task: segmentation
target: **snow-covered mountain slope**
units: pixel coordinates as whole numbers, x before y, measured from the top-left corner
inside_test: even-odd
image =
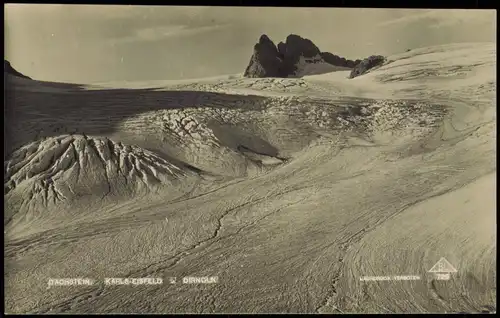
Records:
[[[331,312],[335,313],[480,311],[484,306],[496,307],[495,209],[496,139],[496,45],[472,43],[418,49],[388,57],[386,64],[360,77],[348,80],[349,70],[294,79],[225,77],[186,82],[133,83],[96,86],[50,83],[7,77],[6,98],[5,216],[6,308],[7,312],[156,312]],[[144,286],[107,286],[101,283],[106,277],[162,277],[164,284]],[[87,277],[97,280],[92,286],[46,288],[48,278]],[[428,270],[443,256],[459,270],[447,281],[439,281]],[[181,284],[183,276],[219,276],[216,284],[201,285]],[[416,275],[420,280],[361,281],[362,276],[389,276]],[[169,284],[169,277],[177,277],[179,284]]]

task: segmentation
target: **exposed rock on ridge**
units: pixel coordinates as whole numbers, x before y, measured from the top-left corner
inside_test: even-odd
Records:
[[[321,56],[324,60],[326,62],[330,64],[339,66],[344,66],[349,68],[353,68],[361,62],[362,61],[358,59],[356,60],[349,60],[343,57],[338,56],[333,54],[329,52],[321,52]]]
[[[290,34],[286,39],[286,43],[280,42],[278,45],[278,52],[283,61],[283,66],[284,76],[294,75],[298,70],[298,66],[301,56],[304,58],[306,63],[313,63],[324,62],[321,58],[319,49],[313,42],[308,39],[302,38],[298,35]]]
[[[26,76],[14,69],[11,65],[9,61],[5,60],[4,61],[4,75],[7,74],[8,74],[19,77],[28,79],[32,79],[30,77]]]
[[[262,35],[259,40],[259,41],[254,47],[254,52],[251,58],[250,62],[245,71],[244,76],[247,77],[282,77],[283,72],[282,69],[282,61],[279,56],[278,50],[275,45],[266,35]]]
[[[362,75],[366,73],[371,69],[378,66],[382,65],[385,61],[385,57],[383,56],[377,55],[373,55],[365,59],[355,66],[353,70],[351,72],[349,78],[353,78]]]
[[[308,64],[325,64],[329,66],[348,68],[353,68],[362,61],[358,60],[355,61],[346,59],[328,52],[323,52],[310,40],[291,33],[284,42],[280,42],[277,46],[271,41],[267,35],[262,35],[257,43],[254,47],[254,51],[249,64],[244,73],[244,77],[287,77],[299,75],[304,67]]]

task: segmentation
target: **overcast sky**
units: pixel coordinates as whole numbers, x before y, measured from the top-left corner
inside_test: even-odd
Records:
[[[310,39],[323,51],[328,51],[351,59],[362,58],[372,54],[388,54],[401,52],[409,48],[456,42],[496,42],[496,12],[492,10],[424,10],[378,9],[298,8],[133,6],[21,4],[5,5],[5,56],[17,70],[35,79],[79,83],[90,83],[120,80],[130,81],[196,78],[239,73],[243,72],[248,63],[255,43],[261,34],[266,33],[276,44],[289,34],[294,33]]]

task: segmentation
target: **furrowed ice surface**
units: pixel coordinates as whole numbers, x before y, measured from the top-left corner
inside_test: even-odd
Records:
[[[389,57],[383,66],[350,80],[348,70],[297,78],[242,78],[237,76],[189,82],[163,82],[149,85],[128,83],[126,88],[49,83],[9,77],[6,89],[5,217],[6,312],[126,313],[131,312],[331,312],[335,313],[412,312],[466,312],[496,307],[495,212],[496,45],[475,43],[424,48]],[[102,283],[106,277],[164,277],[163,285],[107,286]],[[447,281],[437,281],[429,269],[443,256],[459,270]],[[48,278],[87,277],[97,280],[94,286],[47,287]],[[389,276],[416,275],[422,279],[413,281],[360,281],[362,276]],[[219,276],[216,284],[182,284],[182,276]],[[169,277],[178,277],[178,284],[169,284]]]
[[[58,223],[66,216],[73,218],[80,218],[83,212],[73,207],[83,204],[82,201],[91,201],[84,205],[88,215],[90,207],[95,206],[95,193],[100,193],[97,208],[110,199],[118,200],[140,195],[146,191],[158,192],[160,184],[163,191],[168,191],[168,197],[173,198],[185,194],[200,177],[197,173],[182,165],[177,166],[153,153],[137,147],[114,142],[108,139],[99,139],[76,135],[52,137],[42,141],[33,142],[14,152],[10,160],[6,161],[4,192],[7,204],[5,213],[7,225],[11,222],[28,228],[33,231],[47,221]],[[63,214],[52,211],[63,206],[68,213]]]

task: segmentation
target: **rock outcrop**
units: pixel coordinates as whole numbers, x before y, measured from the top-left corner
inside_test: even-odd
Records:
[[[15,76],[28,79],[32,79],[30,77],[26,76],[14,69],[11,65],[9,61],[5,60],[4,61],[4,72],[5,74],[9,74]]]
[[[305,69],[313,69],[316,74],[322,70],[326,72],[335,70],[335,67],[348,68],[354,68],[360,61],[354,61],[343,58],[328,52],[321,52],[319,48],[310,40],[291,33],[284,42],[280,42],[277,46],[271,41],[267,35],[262,35],[257,43],[254,47],[254,51],[249,64],[244,73],[244,77],[294,77],[304,75],[310,73]],[[314,63],[314,68],[308,67]]]
[[[281,42],[278,45],[279,49],[278,50],[280,54],[283,61],[283,69],[286,76],[293,75],[298,71],[299,64],[302,56],[305,63],[317,63],[324,62],[321,57],[319,48],[311,41],[294,34],[290,34],[286,39],[285,43]]]
[[[251,58],[250,62],[245,71],[244,76],[247,77],[255,77],[259,78],[266,77],[283,77],[282,66],[282,61],[279,56],[278,50],[274,43],[265,35],[262,35],[259,40],[259,41],[254,47],[254,52]]]
[[[365,59],[355,66],[353,70],[351,72],[349,78],[353,78],[357,77],[366,73],[371,69],[378,66],[382,65],[385,61],[385,57],[383,56],[377,55],[373,55]]]
[[[323,52],[322,51],[321,56],[325,61],[326,62],[333,65],[345,67],[349,68],[353,68],[362,61],[360,60],[349,60],[339,56],[333,54],[328,52]]]

